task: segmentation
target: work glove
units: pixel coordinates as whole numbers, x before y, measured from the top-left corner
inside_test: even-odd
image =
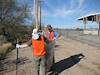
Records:
[[[54,40],[56,40],[56,37],[54,37]]]
[[[20,48],[20,45],[18,44],[16,44],[16,48]]]

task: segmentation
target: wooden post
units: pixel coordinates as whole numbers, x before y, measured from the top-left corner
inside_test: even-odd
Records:
[[[18,47],[17,49],[17,53],[16,64],[16,75],[18,75]]]
[[[38,0],[35,0],[35,23],[37,29],[38,27]]]
[[[99,23],[99,27],[98,32],[98,36],[100,36],[100,21]]]
[[[83,18],[84,28],[84,30],[88,29],[86,27],[87,22],[87,18],[85,18],[87,17]]]
[[[42,10],[41,11],[42,6],[42,2],[43,1],[39,0],[39,28],[41,31],[41,17],[42,15],[41,16]]]
[[[86,24],[84,24],[84,30],[86,30]]]

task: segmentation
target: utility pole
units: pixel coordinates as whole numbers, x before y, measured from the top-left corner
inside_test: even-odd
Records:
[[[38,28],[38,0],[35,0],[35,28]]]
[[[41,19],[42,7],[42,0],[35,0],[35,28],[37,28],[41,30]]]
[[[41,11],[42,7],[42,0],[39,0],[39,27],[41,31],[41,18],[42,14],[41,16],[42,10]]]

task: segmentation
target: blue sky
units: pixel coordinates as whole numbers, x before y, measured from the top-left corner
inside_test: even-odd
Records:
[[[83,26],[83,22],[77,20],[77,18],[78,18],[80,17],[88,14],[100,12],[100,0],[41,0],[43,1],[42,4],[42,23],[46,25],[49,24],[50,24],[54,27],[63,28],[76,28],[78,27],[83,28],[84,24]],[[94,28],[99,26],[95,24],[97,23],[93,23],[89,22],[87,26],[89,28]],[[29,4],[33,5],[32,4],[34,0],[27,0]],[[34,10],[32,10],[33,15],[34,14]]]

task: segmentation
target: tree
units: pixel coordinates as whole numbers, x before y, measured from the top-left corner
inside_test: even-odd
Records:
[[[21,32],[17,30],[22,28],[18,27],[20,25],[24,25],[25,24],[25,20],[28,19],[30,19],[30,12],[28,4],[25,2],[22,3],[24,4],[19,4],[18,5],[17,0],[0,0],[0,29],[1,31],[2,29],[1,33],[2,35],[2,30],[3,31],[4,36],[7,32],[7,35],[9,33],[11,37],[15,37],[14,38],[21,36],[17,33],[19,32]]]

